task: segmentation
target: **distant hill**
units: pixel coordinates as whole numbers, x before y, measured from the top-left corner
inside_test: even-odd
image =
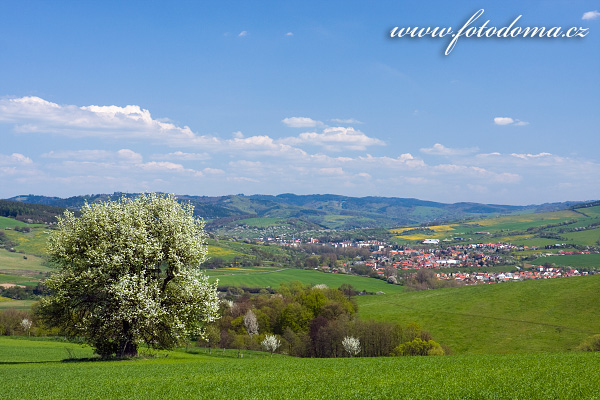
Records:
[[[245,219],[262,218],[269,218],[270,223],[280,226],[284,225],[290,229],[346,229],[391,227],[401,225],[436,223],[453,220],[513,214],[539,212],[560,210],[575,206],[579,202],[570,202],[523,206],[471,203],[465,202],[449,204],[410,198],[378,197],[353,197],[329,194],[305,195],[287,194],[275,195],[255,195],[201,196],[179,195],[179,200],[188,201],[194,204],[196,214],[209,222],[207,229],[216,231],[222,228],[227,230],[244,223]],[[27,203],[41,204],[73,209],[77,209],[87,202],[91,203],[135,195],[116,192],[112,194],[97,194],[64,198],[28,195],[14,197],[9,200]]]
[[[56,221],[56,216],[61,214],[64,212],[64,208],[48,205],[44,203],[28,202],[0,200],[0,216],[3,217],[13,218],[22,222],[37,223],[50,223]]]

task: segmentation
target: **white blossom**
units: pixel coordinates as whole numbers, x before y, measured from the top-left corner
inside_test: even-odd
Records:
[[[119,346],[135,346],[144,342],[155,348],[169,348],[181,344],[192,335],[203,336],[205,324],[217,319],[219,302],[215,283],[211,284],[198,268],[207,255],[202,221],[193,217],[193,206],[179,205],[174,196],[145,194],[133,199],[123,198],[119,201],[84,205],[80,218],[68,211],[58,221],[58,229],[50,236],[48,247],[52,260],[59,265],[59,270],[45,282],[52,295],[42,300],[42,313],[51,322],[66,329],[72,335],[84,336],[102,355],[118,353]]]
[[[274,353],[280,345],[280,340],[274,335],[267,335],[261,343],[261,344],[266,351],[270,352],[272,358],[273,351]]]
[[[258,333],[259,327],[258,322],[256,316],[252,310],[250,308],[244,316],[243,320],[247,331],[251,338],[253,335]]]
[[[345,350],[351,357],[356,355],[361,352],[360,343],[360,339],[348,336],[347,336],[342,340],[342,344]]]

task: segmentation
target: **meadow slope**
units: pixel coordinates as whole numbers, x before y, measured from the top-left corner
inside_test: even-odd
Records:
[[[381,296],[362,296],[357,298],[360,318],[408,323],[416,322],[431,332],[436,340],[451,347],[456,354],[476,354],[563,351],[571,351],[585,338],[600,331],[600,275],[591,276],[527,281],[400,293]]]

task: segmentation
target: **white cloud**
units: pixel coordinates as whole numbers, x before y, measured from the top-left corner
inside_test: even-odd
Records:
[[[332,167],[334,168],[328,167],[324,167],[326,168],[319,168],[318,171],[320,174],[327,175],[340,175],[338,176],[344,175],[344,170],[340,167]]]
[[[0,165],[24,165],[33,164],[33,163],[32,159],[20,153],[13,153],[9,156],[0,154]]]
[[[172,159],[203,161],[211,159],[211,155],[205,152],[201,153],[188,153],[180,151],[175,151],[177,152],[173,152],[166,154],[157,154],[153,155],[153,158]]]
[[[203,174],[212,175],[220,175],[225,174],[225,171],[221,169],[215,168],[207,168],[209,167],[205,168],[202,171]]]
[[[122,149],[118,151],[117,150],[117,154],[120,159],[126,162],[135,163],[141,163],[143,158],[142,155],[131,150],[127,149]]]
[[[412,148],[403,148],[402,142],[377,150],[382,154],[370,155],[364,149],[386,143],[354,128],[339,126],[329,127],[311,118],[293,117],[282,121],[289,126],[308,124],[311,131],[280,139],[273,135],[244,136],[239,130],[225,140],[215,136],[202,136],[163,119],[158,120],[140,106],[85,106],[60,105],[35,97],[0,100],[0,122],[13,125],[23,149],[29,140],[44,139],[42,134],[54,134],[50,145],[54,150],[37,156],[15,146],[16,153],[0,155],[0,176],[10,183],[0,187],[5,198],[21,193],[72,194],[147,190],[196,194],[259,193],[329,193],[413,197],[442,201],[531,202],[556,201],[565,196],[560,188],[568,187],[571,198],[600,198],[600,166],[597,162],[520,149],[515,143],[512,151],[475,154],[476,148],[451,148],[439,143],[420,149],[421,154],[451,156],[452,163],[438,163],[434,157],[427,162],[411,153]],[[518,125],[525,122],[509,117],[497,117],[507,125]],[[92,143],[102,143],[96,149],[68,150]],[[25,132],[36,132],[35,136],[23,138]],[[328,155],[324,150],[336,151],[335,156]]]
[[[551,153],[543,152],[542,153],[534,154],[524,154],[512,153],[511,156],[516,157],[522,159],[532,159],[544,157],[549,157],[553,155]]]
[[[322,133],[312,132],[301,133],[298,137],[291,137],[280,140],[284,143],[295,144],[306,144],[322,146],[326,149],[331,151],[354,150],[364,150],[369,146],[386,144],[378,139],[369,137],[362,132],[351,127],[330,127],[324,129]]]
[[[314,120],[310,118],[304,117],[289,117],[291,118],[286,118],[281,121],[287,126],[292,127],[298,128],[315,127],[323,124],[322,123],[322,122]]]
[[[333,118],[335,119],[331,119],[330,121],[341,124],[361,124],[364,123],[360,121],[352,118],[347,119],[343,119]]]
[[[494,119],[494,123],[498,125],[508,125],[514,123],[514,122],[513,118],[507,117],[495,117]]]
[[[507,125],[524,126],[530,124],[527,122],[523,121],[509,117],[495,117],[494,119],[494,123],[498,125]]]
[[[65,159],[88,160],[98,160],[110,158],[113,154],[111,152],[103,150],[76,150],[72,151],[51,151],[47,153],[42,154],[42,157],[46,158],[57,159]]]
[[[238,37],[244,37],[248,35],[248,32],[244,30],[245,31],[241,31],[238,35]]]
[[[71,105],[60,105],[46,101],[37,97],[25,97],[13,99],[0,99],[0,122],[15,123],[15,131],[22,133],[54,133],[76,138],[87,137],[96,137],[117,139],[122,140],[126,138],[135,139],[147,139],[159,143],[165,143],[171,145],[184,144],[189,145],[208,146],[218,144],[219,140],[213,137],[199,136],[194,134],[188,126],[179,127],[174,124],[153,119],[149,111],[133,104],[125,107],[113,106],[89,106],[79,107]]]
[[[293,36],[294,35],[293,32],[288,32],[284,35],[287,36]]]
[[[591,20],[600,17],[600,12],[596,10],[592,11],[589,11],[584,13],[582,17],[582,20]]]
[[[421,148],[420,151],[427,154],[434,155],[450,156],[471,154],[478,151],[478,147],[464,148],[449,148],[442,145],[443,144],[436,143],[430,148]]]

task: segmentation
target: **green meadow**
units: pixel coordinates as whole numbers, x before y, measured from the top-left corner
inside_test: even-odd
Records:
[[[286,220],[282,218],[268,218],[266,217],[260,218],[249,218],[236,221],[238,224],[241,223],[245,224],[250,227],[264,228],[272,226],[282,225],[286,225]]]
[[[587,337],[600,331],[600,275],[527,281],[399,293],[380,296],[358,296],[357,300],[360,318],[405,323],[415,322],[431,332],[436,341],[447,345],[457,354],[477,354],[564,351],[572,351]]]
[[[0,216],[0,229],[10,228],[11,229],[18,226],[19,227],[37,227],[42,226],[44,225],[32,224],[28,224],[24,222],[11,218],[3,217]]]
[[[556,255],[550,256],[540,257],[531,263],[535,265],[542,265],[546,263],[554,264],[558,266],[566,266],[575,267],[594,268],[600,271],[600,254],[577,254],[575,255]]]
[[[11,241],[16,243],[15,250],[22,253],[38,255],[39,256],[46,254],[46,248],[48,237],[50,230],[38,227],[31,230],[31,232],[25,233],[14,231],[4,231],[6,235]]]
[[[600,375],[596,373],[600,364],[600,353],[559,353],[469,356],[309,359],[294,358],[276,355],[272,359],[266,354],[256,353],[246,358],[233,358],[231,353],[222,356],[220,351],[209,355],[196,348],[191,354],[184,351],[160,352],[153,356],[124,361],[89,361],[76,359],[91,357],[91,349],[68,343],[0,338],[0,393],[6,399],[115,399],[119,398],[136,399],[287,399],[291,398],[314,399],[427,399],[450,398],[497,399],[544,399],[553,398],[590,399],[600,397]]]
[[[464,240],[470,239],[476,242],[489,241],[504,242],[529,246],[542,246],[560,243],[589,246],[596,246],[600,238],[600,228],[573,232],[559,232],[560,229],[570,229],[578,227],[586,227],[592,224],[600,222],[600,206],[571,210],[564,210],[552,212],[510,215],[463,222],[428,226],[433,232],[420,232],[413,235],[405,232],[419,227],[411,226],[392,229],[391,233],[405,233],[394,237],[394,241],[407,244],[421,241],[427,238],[450,239],[461,236]],[[540,237],[540,232],[558,234],[562,239]],[[489,232],[492,236],[475,234],[477,232]],[[546,226],[564,223],[570,224],[553,227]]]
[[[381,291],[387,293],[399,293],[403,291],[403,287],[396,285],[392,285],[378,279],[341,274],[326,273],[313,270],[287,269],[268,269],[262,270],[254,268],[224,268],[216,270],[205,270],[205,273],[212,278],[219,279],[219,285],[225,286],[256,287],[264,288],[267,287],[277,288],[284,282],[298,281],[305,285],[325,284],[330,287],[337,288],[346,283],[351,285],[357,290],[375,293]]]

